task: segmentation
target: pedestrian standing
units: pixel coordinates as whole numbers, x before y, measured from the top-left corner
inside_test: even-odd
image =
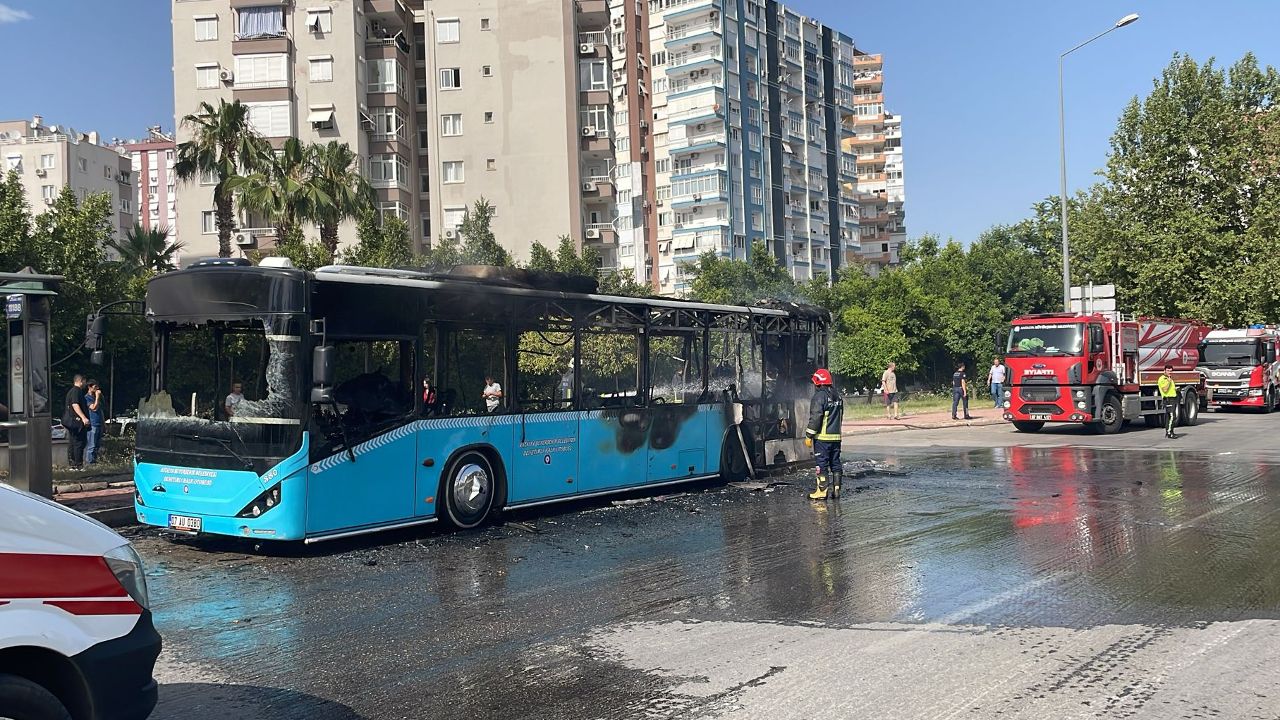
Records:
[[[808,497],[814,500],[835,499],[839,497],[842,477],[841,443],[842,435],[843,401],[832,385],[832,379],[828,370],[819,367],[813,374],[811,378],[815,388],[810,407],[810,414],[806,430],[805,444],[813,449],[816,462],[816,489]]]
[[[882,375],[881,382],[886,414],[886,419],[900,419],[898,399],[898,391],[896,375],[896,363],[890,362]]]
[[[492,376],[485,376],[485,386],[482,393],[486,406],[487,412],[491,413],[495,411],[499,408],[503,394],[502,388],[500,384],[496,382]]]
[[[231,391],[225,399],[223,409],[228,420],[235,415],[239,405],[245,401],[242,382],[232,382]]]
[[[1175,439],[1179,436],[1174,433],[1178,404],[1178,392],[1177,385],[1171,374],[1173,369],[1172,365],[1167,364],[1157,383],[1159,393],[1162,399],[1165,416],[1166,438]]]
[[[987,381],[993,400],[993,407],[1000,409],[1004,382],[1006,378],[1006,369],[1000,357],[994,357],[989,371]]]
[[[73,385],[66,394],[62,422],[67,433],[68,447],[68,467],[73,470],[83,470],[86,438],[89,425],[89,418],[86,410],[85,397],[86,399],[85,378],[77,373],[73,378]]]
[[[969,413],[969,403],[967,383],[966,367],[964,363],[959,363],[953,375],[953,382],[952,395],[953,399],[952,408],[952,416],[953,420],[958,420],[957,413],[959,407],[963,402],[963,419],[969,420],[974,419]]]
[[[104,412],[101,387],[96,379],[88,379],[86,385],[85,406],[89,420],[86,438],[85,463],[91,465],[97,462],[102,443]]]

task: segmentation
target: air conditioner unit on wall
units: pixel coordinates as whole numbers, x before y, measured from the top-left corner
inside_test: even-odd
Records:
[[[582,129],[582,137],[596,137],[597,131],[594,126],[584,126]]]
[[[595,192],[598,188],[597,183],[593,181],[587,181],[582,184],[582,190],[585,192]]]
[[[37,168],[34,173],[39,177],[46,177],[48,171],[44,168]]]
[[[595,240],[600,238],[600,230],[596,228],[587,228],[584,233],[584,237],[587,239]]]
[[[219,73],[219,77],[222,82],[226,83],[230,83],[234,81],[234,73],[229,69],[222,69]]]
[[[457,239],[458,234],[456,229],[446,229],[443,234],[446,239]]]
[[[255,243],[256,239],[254,235],[250,233],[239,233],[235,235],[235,242],[237,246],[244,247],[252,247]]]
[[[595,50],[594,44],[590,43],[581,43],[579,46],[579,50],[580,54],[587,55],[593,54]]]

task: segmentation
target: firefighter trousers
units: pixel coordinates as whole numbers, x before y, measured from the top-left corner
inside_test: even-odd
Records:
[[[819,475],[828,476],[831,470],[842,468],[841,451],[841,443],[836,441],[813,440],[813,450]]]

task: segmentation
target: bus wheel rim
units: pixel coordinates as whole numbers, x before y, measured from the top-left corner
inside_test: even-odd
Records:
[[[492,484],[488,471],[480,465],[475,463],[467,463],[459,468],[454,477],[452,487],[452,495],[455,507],[469,515],[482,511],[488,503]]]

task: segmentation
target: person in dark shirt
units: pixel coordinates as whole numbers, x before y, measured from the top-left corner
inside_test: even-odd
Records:
[[[958,420],[957,413],[959,407],[963,402],[963,419],[969,420],[974,419],[969,413],[969,402],[967,384],[967,376],[965,371],[966,367],[964,363],[959,363],[953,375],[952,402],[952,416],[953,420]]]
[[[101,388],[97,380],[89,378],[86,382],[86,391],[84,402],[89,419],[87,431],[87,447],[85,453],[85,464],[96,464],[101,449],[104,417],[104,411]]]
[[[85,377],[77,373],[73,379],[73,385],[68,391],[66,396],[62,421],[67,432],[68,448],[68,467],[73,470],[82,470],[87,433],[90,422],[86,407]]]

